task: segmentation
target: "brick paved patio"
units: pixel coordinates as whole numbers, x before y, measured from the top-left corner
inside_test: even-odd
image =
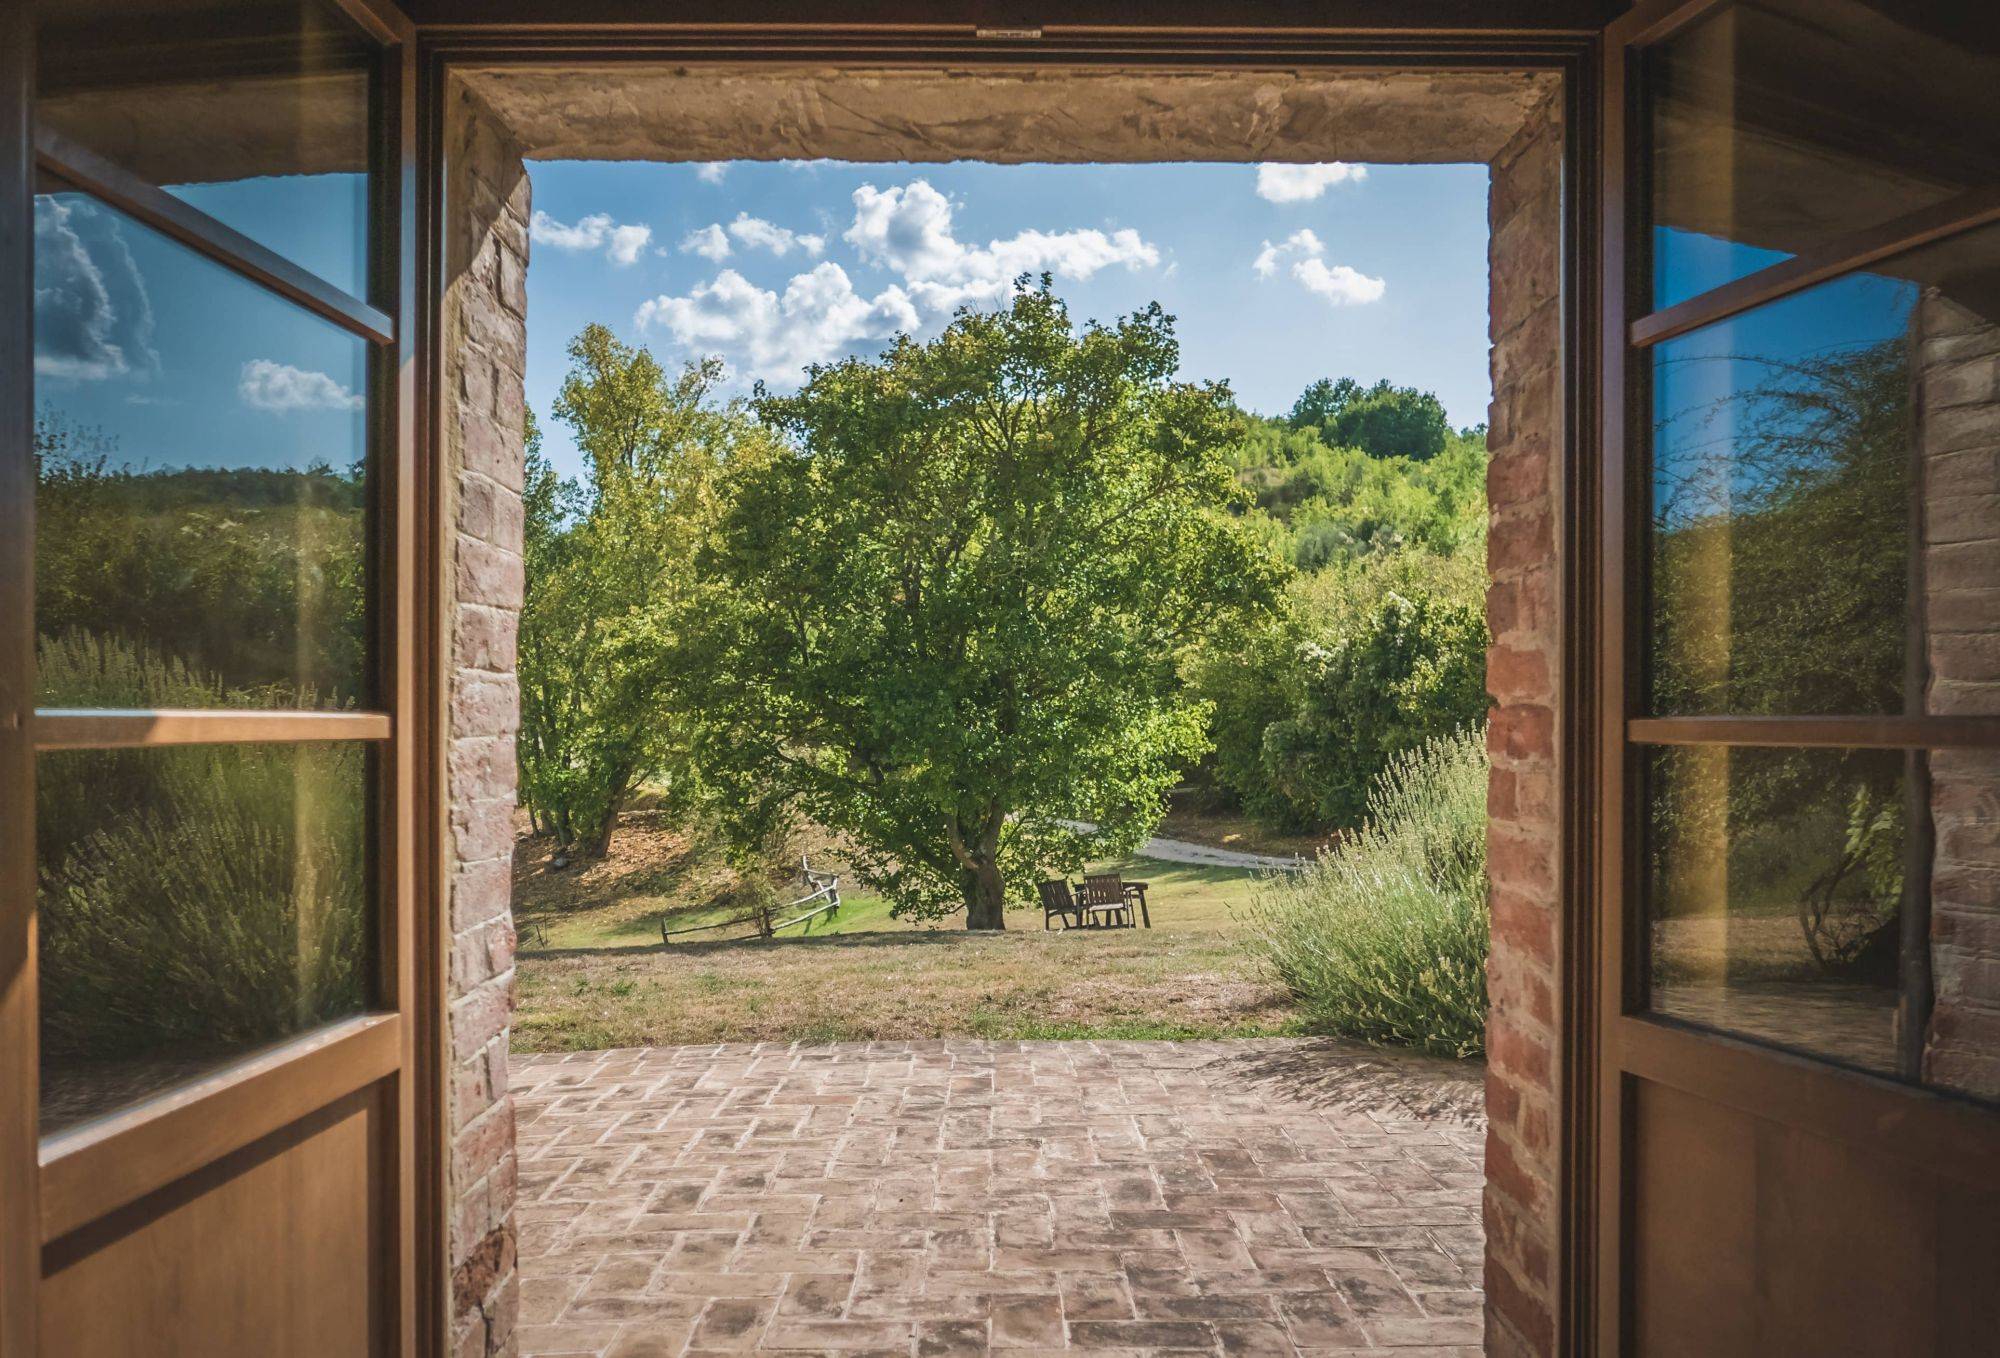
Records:
[[[659,1355],[745,1349],[922,1355],[1000,1348],[1084,1353],[1195,1352],[1474,1355],[1481,1339],[1479,1200],[1483,1130],[1476,1072],[1313,1041],[1000,1043],[957,1041],[639,1049],[519,1058],[521,1354]]]

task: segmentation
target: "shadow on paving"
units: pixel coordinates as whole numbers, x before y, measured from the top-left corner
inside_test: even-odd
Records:
[[[1386,1112],[1471,1125],[1484,1122],[1484,1063],[1456,1061],[1382,1050],[1357,1042],[1323,1037],[1285,1046],[1218,1055],[1208,1067],[1218,1074],[1228,1073],[1270,1093],[1314,1107],[1372,1114]]]

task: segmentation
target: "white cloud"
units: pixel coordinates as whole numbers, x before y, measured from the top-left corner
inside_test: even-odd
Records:
[[[696,176],[702,182],[708,184],[720,184],[724,179],[729,168],[728,162],[722,161],[697,163]]]
[[[1291,255],[1317,257],[1324,254],[1324,245],[1310,228],[1302,228],[1280,245],[1274,245],[1266,239],[1252,266],[1259,277],[1269,278],[1273,276],[1284,258]]]
[[[1385,280],[1366,275],[1346,264],[1326,264],[1324,243],[1311,229],[1301,229],[1277,245],[1266,240],[1252,264],[1252,270],[1261,278],[1271,278],[1289,260],[1291,277],[1308,291],[1322,297],[1334,306],[1363,305],[1380,300],[1386,290]]]
[[[1336,162],[1315,164],[1262,163],[1257,166],[1257,195],[1273,203],[1292,203],[1316,200],[1331,186],[1345,182],[1358,182],[1366,178],[1367,166]]]
[[[796,380],[804,366],[837,358],[865,342],[884,340],[919,326],[919,313],[904,289],[892,285],[870,300],[856,292],[847,273],[837,264],[826,262],[792,278],[782,294],[758,287],[730,268],[683,296],[658,296],[640,305],[634,321],[642,329],[658,325],[685,348],[738,360],[755,376],[783,381]]]
[[[781,258],[796,248],[809,256],[816,257],[823,251],[825,242],[822,236],[796,232],[740,211],[738,217],[726,228],[730,237],[746,249],[764,249]],[[708,230],[717,230],[712,226]]]
[[[244,404],[255,409],[278,413],[306,410],[349,410],[362,408],[365,399],[325,373],[307,370],[265,359],[257,359],[244,364],[239,377],[238,394]]]
[[[1334,305],[1361,305],[1378,301],[1385,294],[1386,284],[1383,279],[1366,275],[1346,265],[1327,265],[1322,259],[1312,258],[1298,262],[1293,269],[1294,276],[1308,290],[1325,298]]]
[[[679,248],[683,253],[694,253],[715,263],[728,257],[731,252],[730,242],[722,227],[716,224],[710,225],[690,232],[682,239]]]
[[[843,236],[867,260],[901,274],[910,295],[925,312],[942,313],[960,305],[990,303],[1005,295],[1018,275],[1046,271],[1068,279],[1086,279],[1105,268],[1120,265],[1132,270],[1159,265],[1161,252],[1129,227],[1108,233],[1091,227],[1057,232],[1030,230],[980,246],[960,242],[954,235],[952,202],[921,178],[904,187],[881,189],[866,184],[854,191],[855,219]]]
[[[980,246],[959,241],[953,231],[953,204],[926,181],[917,180],[905,187],[864,186],[853,193],[855,217],[843,236],[866,263],[892,270],[900,279],[871,296],[857,292],[846,269],[827,261],[791,278],[781,292],[759,287],[730,267],[683,295],[661,295],[643,303],[634,315],[637,326],[665,331],[684,349],[717,354],[755,376],[774,381],[796,381],[805,366],[834,359],[902,333],[919,333],[961,304],[987,305],[1008,295],[1017,276],[1044,271],[1079,280],[1112,266],[1140,269],[1160,265],[1161,252],[1133,230],[1024,231]],[[719,263],[739,250],[817,256],[828,246],[824,235],[796,231],[742,212],[729,225],[711,224],[686,236],[679,248]]]
[[[613,229],[606,251],[615,265],[626,266],[635,262],[651,238],[651,228],[640,225],[620,225]]]
[[[642,225],[617,223],[606,213],[589,214],[570,226],[556,220],[544,211],[536,210],[531,217],[530,230],[532,243],[567,252],[583,252],[602,248],[615,265],[626,266],[636,261],[652,237],[652,228]]]
[[[159,366],[153,343],[155,324],[146,287],[114,216],[82,199],[40,195],[35,201],[34,372],[45,377],[84,380],[150,376]]]

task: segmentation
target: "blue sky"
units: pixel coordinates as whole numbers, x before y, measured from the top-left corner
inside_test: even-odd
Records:
[[[37,417],[62,423],[102,448],[111,465],[137,472],[188,466],[302,468],[320,462],[345,472],[365,455],[366,343],[79,192],[39,195],[36,204],[35,372]],[[303,256],[335,262],[347,253],[337,229],[326,240],[278,240]]]
[[[598,321],[672,365],[712,353],[729,364],[729,394],[796,385],[805,363],[874,352],[897,330],[934,335],[957,304],[996,305],[1017,273],[1051,270],[1076,319],[1112,319],[1156,300],[1178,318],[1184,378],[1228,380],[1246,407],[1279,414],[1317,377],[1385,378],[1435,391],[1460,427],[1487,418],[1486,172],[1483,166],[1263,166],[1232,164],[1033,166],[727,162],[722,164],[550,163],[531,166],[535,215],[529,277],[528,391],[553,461],[567,475],[581,469],[566,430],[549,418],[572,336]],[[357,340],[79,193],[55,193],[36,202],[37,410],[104,437],[112,462],[130,468],[353,465],[364,447],[365,347]],[[318,176],[177,187],[176,192],[341,286],[359,285],[362,189],[356,176]]]
[[[1051,268],[1076,319],[1111,319],[1155,299],[1178,318],[1184,378],[1227,379],[1246,407],[1279,414],[1318,376],[1384,377],[1437,392],[1456,426],[1484,422],[1489,394],[1486,325],[1486,171],[1483,166],[1023,165],[727,162],[715,165],[556,162],[531,165],[535,223],[529,280],[528,396],[544,426],[546,451],[565,474],[579,469],[567,432],[549,418],[573,335],[594,320],[672,364],[715,353],[730,365],[732,395],[760,377],[775,388],[796,384],[804,362],[875,352],[896,329],[935,334],[955,303],[991,304],[1018,270]]]

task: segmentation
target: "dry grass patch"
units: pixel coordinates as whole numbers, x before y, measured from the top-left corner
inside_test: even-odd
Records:
[[[1003,935],[919,930],[523,956],[515,1044],[530,1051],[754,1040],[834,1041],[967,1035],[991,1038],[1177,1038],[1266,1035],[1290,1031],[1292,1011],[1286,996],[1254,974],[1229,932],[1170,929],[1042,933],[1038,915]]]

